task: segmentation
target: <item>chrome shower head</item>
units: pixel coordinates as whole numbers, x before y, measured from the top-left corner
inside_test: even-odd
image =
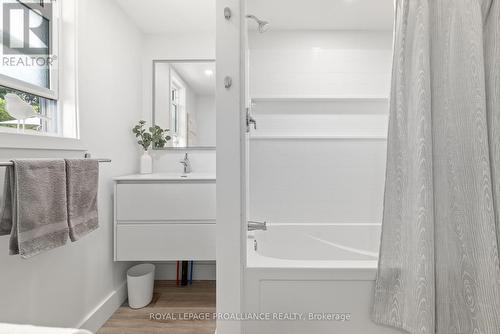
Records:
[[[245,16],[247,17],[245,18],[253,19],[258,24],[258,28],[256,29],[260,32],[258,33],[263,33],[267,31],[269,28],[269,22],[261,20],[254,15],[250,14]]]

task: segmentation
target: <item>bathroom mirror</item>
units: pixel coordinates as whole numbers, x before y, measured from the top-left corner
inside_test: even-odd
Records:
[[[184,149],[188,148],[205,149],[214,149],[216,144],[215,83],[215,60],[153,60],[153,124],[157,125],[164,129],[169,129],[169,134],[172,139],[167,142],[165,149]]]

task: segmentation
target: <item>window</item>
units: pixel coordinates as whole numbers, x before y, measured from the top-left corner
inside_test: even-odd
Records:
[[[178,115],[180,107],[179,94],[179,86],[178,88],[175,84],[171,85],[173,86],[171,90],[171,122],[170,120],[171,128],[171,133],[176,136],[178,133],[179,124],[178,119]]]
[[[173,147],[182,147],[186,146],[187,140],[186,108],[186,84],[173,68],[170,72],[170,127],[169,127],[172,138]]]
[[[71,133],[76,133],[76,123],[70,125],[75,127],[74,131],[64,130],[61,96],[59,89],[60,73],[58,63],[60,50],[59,46],[60,34],[58,23],[61,15],[60,1],[46,0],[0,0],[3,35],[2,42],[2,58],[0,64],[0,132],[11,132],[33,134],[40,133],[61,136]],[[76,113],[75,109],[66,111]],[[75,117],[66,117],[73,120]]]
[[[50,115],[57,115],[56,109],[57,107],[53,100],[48,99],[21,91],[15,90],[4,86],[0,86],[0,125],[6,132],[8,128],[16,129],[16,132],[25,131],[32,131],[48,133],[57,133],[57,120],[54,116],[51,119]],[[33,113],[30,118],[25,118],[21,115],[16,115],[16,111],[7,112],[6,107],[7,94],[15,94],[23,101],[32,108]]]

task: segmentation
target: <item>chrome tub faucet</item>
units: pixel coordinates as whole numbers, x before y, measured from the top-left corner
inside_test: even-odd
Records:
[[[248,226],[247,224],[248,231],[252,231],[259,230],[266,231],[267,229],[267,224],[268,223],[264,222],[248,221]]]

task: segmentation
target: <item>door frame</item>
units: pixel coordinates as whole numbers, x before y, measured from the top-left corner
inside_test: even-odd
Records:
[[[243,313],[244,277],[244,271],[246,260],[246,177],[247,173],[246,160],[246,120],[245,116],[246,98],[246,37],[245,0],[216,0],[216,102],[217,114],[216,118],[217,138],[217,218],[216,226],[217,236],[216,246],[217,274],[217,315],[238,314]],[[217,334],[238,334],[242,333],[243,324],[239,321],[220,320],[217,317]],[[225,87],[225,77],[229,77],[233,80],[230,88]],[[225,8],[229,8],[231,14],[229,20],[225,16]]]

